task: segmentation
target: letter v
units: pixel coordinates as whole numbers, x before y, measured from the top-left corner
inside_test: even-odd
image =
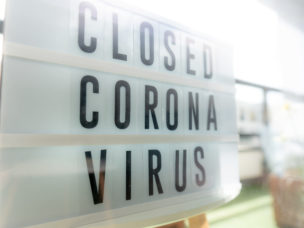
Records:
[[[103,203],[104,195],[105,174],[106,162],[106,150],[101,150],[100,158],[100,162],[99,181],[99,189],[97,189],[97,187],[94,170],[92,158],[91,151],[86,151],[85,154],[88,172],[90,182],[92,193],[94,204],[96,204]]]

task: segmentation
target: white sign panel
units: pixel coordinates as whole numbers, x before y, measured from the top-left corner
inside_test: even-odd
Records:
[[[232,64],[232,51],[230,47],[202,36],[197,35],[171,23],[101,1],[59,0],[9,0],[7,4],[4,34],[4,52],[1,87],[0,164],[0,227],[40,226],[45,227],[72,226],[121,226],[128,227],[154,225],[180,219],[219,205],[235,197],[240,189],[238,173],[236,116]]]

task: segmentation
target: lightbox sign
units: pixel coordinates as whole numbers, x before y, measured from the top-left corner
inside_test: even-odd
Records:
[[[1,88],[0,187],[0,227],[39,226],[43,227],[74,226],[116,226],[131,227],[152,225],[164,223],[199,213],[228,201],[238,194],[240,187],[238,174],[236,117],[232,60],[232,48],[207,37],[197,35],[181,27],[144,13],[102,1],[64,0],[9,0],[7,4],[4,34],[4,53]]]

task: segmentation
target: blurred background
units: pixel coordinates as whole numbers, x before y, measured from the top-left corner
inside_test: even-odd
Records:
[[[236,228],[241,227],[251,228],[264,227],[268,228],[281,227],[287,227],[304,228],[304,222],[304,0],[203,0],[199,1],[189,0],[174,1],[170,0],[165,1],[159,0],[150,1],[146,0],[124,0],[129,4],[161,16],[229,43],[234,46],[234,67],[236,82],[236,91],[238,130],[240,138],[239,145],[239,161],[240,175],[243,186],[241,194],[234,200],[226,205],[207,213],[208,224],[212,228],[231,227]],[[0,0],[0,20],[4,20],[4,1]],[[2,34],[0,34],[0,53],[2,50]]]

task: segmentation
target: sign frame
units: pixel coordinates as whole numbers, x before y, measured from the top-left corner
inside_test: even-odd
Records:
[[[241,185],[239,182],[232,186],[226,186],[216,191],[212,190],[193,193],[179,197],[174,197],[126,207],[61,220],[32,226],[33,227],[52,227],[57,226],[66,227],[70,226],[83,227],[115,227],[119,226],[124,227],[138,227],[164,224],[198,214],[229,201],[236,197],[240,193]],[[131,135],[131,137],[124,135],[119,135],[114,139],[111,140],[111,135],[85,135],[63,136],[66,140],[60,140],[61,135],[39,134],[28,136],[24,134],[0,134],[0,148],[21,147],[35,147],[59,145],[66,146],[88,144],[86,140],[93,139],[88,145],[100,145],[100,139],[109,144],[127,144],[134,138],[139,137],[138,142],[142,142],[139,135]],[[186,86],[208,90],[211,88],[215,91],[233,94],[235,89],[212,82],[201,81],[199,85],[197,79],[182,79],[176,82],[177,78],[174,75],[143,69],[117,63],[91,59],[90,68],[94,70],[99,71],[140,78]],[[222,42],[212,37],[197,32],[159,16],[127,5],[118,1],[99,0],[105,4],[130,12],[158,22],[197,37],[201,37],[208,42],[221,44]],[[41,61],[41,53],[39,48],[30,47],[4,42],[4,50],[1,54],[14,57]],[[78,57],[66,54],[62,54],[58,55],[54,52],[45,50],[44,53],[47,54],[44,61],[50,63],[68,66],[88,69],[88,65],[85,57]],[[183,142],[214,142],[216,141],[237,143],[238,139],[238,135],[221,136],[183,135]],[[166,142],[162,135],[143,135],[142,137],[147,139],[153,137],[158,143],[164,143]],[[177,142],[182,139],[175,135],[165,137],[172,138],[170,142]],[[176,203],[182,205],[186,211],[181,212],[175,208]],[[0,86],[2,87],[2,67],[0,74]],[[147,210],[144,212],[139,212],[143,209]],[[135,140],[132,144],[136,144]],[[116,219],[108,219],[114,217]]]

